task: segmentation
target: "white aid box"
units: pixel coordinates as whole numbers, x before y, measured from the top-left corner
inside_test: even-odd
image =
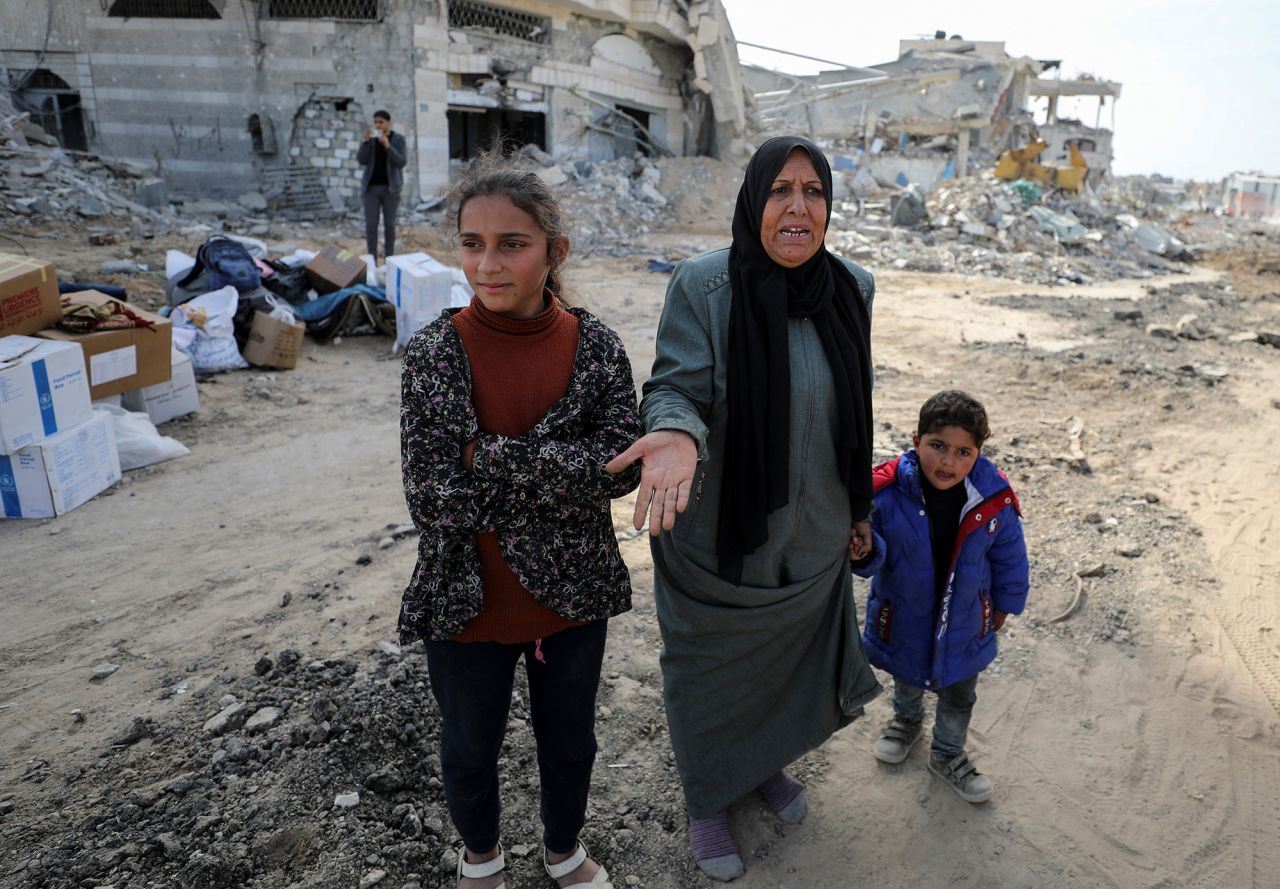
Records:
[[[165,382],[124,393],[121,400],[121,406],[130,411],[147,413],[152,423],[158,425],[199,410],[199,394],[193,369],[191,358],[175,348],[171,356],[171,378]]]
[[[0,453],[10,453],[84,421],[92,414],[90,390],[82,349],[77,343],[58,342],[24,336],[0,337]]]
[[[0,455],[0,513],[6,518],[48,518],[65,514],[88,501],[120,480],[121,470],[110,414],[96,413],[80,424],[13,453]]]
[[[388,257],[385,271],[387,299],[396,307],[396,351],[403,350],[414,333],[437,318],[447,308],[451,307],[452,270],[427,254],[422,252]]]

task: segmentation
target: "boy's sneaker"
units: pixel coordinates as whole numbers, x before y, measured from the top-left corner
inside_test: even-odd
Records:
[[[874,755],[880,761],[891,764],[901,764],[908,756],[911,748],[922,733],[923,723],[919,721],[914,722],[905,720],[895,716],[882,730],[881,734],[874,747]]]
[[[948,761],[931,757],[928,766],[931,772],[942,779],[965,801],[971,803],[980,803],[988,801],[993,794],[993,786],[990,780],[978,772],[965,752]]]

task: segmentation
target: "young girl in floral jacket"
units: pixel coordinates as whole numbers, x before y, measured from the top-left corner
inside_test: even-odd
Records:
[[[505,862],[499,842],[498,758],[504,738],[516,664],[524,657],[540,777],[545,867],[562,887],[609,887],[608,875],[579,844],[595,753],[594,714],[608,618],[630,609],[631,586],[613,531],[609,502],[638,486],[639,470],[611,477],[603,467],[641,433],[632,369],[618,336],[588,312],[564,304],[557,272],[569,249],[557,203],[540,178],[497,157],[480,158],[453,194],[462,266],[475,295],[469,307],[447,312],[410,339],[402,372],[401,433],[404,483],[410,514],[421,533],[417,566],[405,592],[399,621],[402,642],[424,639],[432,689],[441,709],[441,773],[450,815],[463,841],[456,878],[461,889],[502,887]]]

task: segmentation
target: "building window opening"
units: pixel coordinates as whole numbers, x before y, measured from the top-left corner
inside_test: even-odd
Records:
[[[619,104],[615,106],[616,112],[612,117],[611,123],[615,134],[615,152],[617,157],[631,157],[637,152],[646,157],[653,157],[654,147],[649,137],[650,113],[642,110]]]
[[[259,0],[259,17],[266,19],[332,20],[374,22],[382,19],[382,0]]]
[[[504,152],[515,152],[527,144],[533,144],[546,151],[546,127],[544,114],[514,111],[504,109],[452,108],[447,111],[450,160],[466,161],[475,157],[478,152],[500,145]]]
[[[88,135],[79,92],[70,88],[69,84],[47,69],[36,69],[25,71],[9,71],[13,102],[17,110],[28,114],[30,120],[55,139],[63,148],[76,151],[88,151]]]
[[[247,129],[252,141],[253,151],[258,154],[267,155],[273,155],[277,153],[277,147],[273,124],[271,119],[255,113],[249,116],[248,120]]]
[[[450,28],[468,31],[479,31],[540,44],[548,44],[551,24],[549,17],[504,8],[473,0],[451,0],[448,5],[448,23]]]
[[[209,0],[115,0],[108,13],[108,17],[139,18],[204,19],[220,19],[221,15]]]

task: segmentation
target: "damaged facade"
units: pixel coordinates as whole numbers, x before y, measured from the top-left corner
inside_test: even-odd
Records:
[[[1280,219],[1280,176],[1270,176],[1255,172],[1246,173],[1239,172],[1228,175],[1222,182],[1220,205],[1232,215],[1247,218]]]
[[[509,142],[532,143],[561,160],[601,160],[633,155],[737,154],[745,146],[746,106],[732,34],[719,0],[576,0],[572,2],[451,0],[40,0],[0,7],[0,88],[65,148],[145,163],[176,192],[227,197],[258,191],[277,209],[317,211],[355,207],[360,184],[355,152],[375,109],[387,109],[410,146],[409,197],[428,198],[446,186],[451,168],[500,135]]]
[[[1120,97],[1120,84],[1091,79],[1057,80],[1041,76],[1060,63],[1009,55],[1000,41],[969,41],[940,34],[933,39],[901,40],[897,60],[867,68],[845,68],[808,76],[795,76],[744,65],[744,77],[756,100],[755,121],[764,131],[796,130],[850,151],[857,163],[885,182],[901,177],[929,188],[943,178],[967,175],[977,152],[987,161],[1007,148],[1020,147],[1037,135],[1050,143],[1044,157],[1051,162],[1069,160],[1069,145],[1075,144],[1089,162],[1091,182],[1105,175],[1111,162],[1111,131],[1058,117],[1057,105],[1059,97],[1098,96],[1100,104]],[[1047,99],[1047,110],[1039,122],[1031,109],[1034,99]]]

